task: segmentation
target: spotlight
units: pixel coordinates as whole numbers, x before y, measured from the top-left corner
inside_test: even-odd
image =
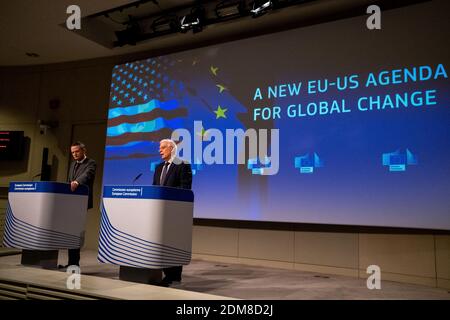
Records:
[[[191,28],[192,29],[194,34],[195,33],[202,31],[203,26],[202,26],[204,15],[204,9],[200,7],[192,8],[191,13],[190,13],[182,17],[180,23],[181,32],[184,33],[188,32]]]
[[[218,18],[223,19],[233,18],[239,16],[244,16],[245,12],[245,2],[243,1],[229,1],[225,0],[225,1],[220,2],[216,7],[215,11]]]
[[[173,15],[169,15],[171,16],[162,16],[154,20],[152,24],[152,28],[155,33],[163,33],[174,32],[178,32],[180,28],[180,24],[177,16]]]
[[[262,15],[264,14],[271,9],[273,5],[273,1],[271,0],[255,0],[253,3],[252,9],[250,11],[253,15],[253,17],[257,17]]]

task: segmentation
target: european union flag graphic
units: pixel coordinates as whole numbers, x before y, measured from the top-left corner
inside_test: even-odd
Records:
[[[417,156],[412,153],[408,148],[404,153],[401,153],[400,150],[395,150],[397,151],[382,154],[382,166],[389,166],[389,172],[399,172],[406,171],[407,165],[417,165],[418,163]]]
[[[315,152],[311,155],[308,153],[302,156],[296,157],[294,159],[294,164],[295,168],[300,169],[300,173],[304,174],[307,173],[313,173],[315,168],[323,167],[323,162]]]

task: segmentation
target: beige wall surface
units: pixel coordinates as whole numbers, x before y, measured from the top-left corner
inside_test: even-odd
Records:
[[[354,232],[293,231],[219,227],[214,226],[196,225],[194,229],[193,254],[195,258],[221,262],[238,263],[284,268],[320,273],[342,275],[364,278],[368,278],[367,267],[371,265],[376,265],[380,267],[382,280],[394,281],[446,288],[450,288],[450,236],[446,235],[422,234],[415,234],[370,233],[370,234]]]
[[[50,70],[40,70],[33,69],[29,72],[21,68],[17,71],[10,69],[0,71],[0,130],[23,130],[30,141],[28,162],[19,166],[12,164],[3,164],[0,168],[0,187],[7,187],[10,181],[19,180],[17,181],[31,180],[33,176],[39,173],[42,160],[42,149],[45,147],[49,148],[49,164],[54,164],[54,178],[58,181],[65,181],[67,177],[67,170],[70,159],[69,148],[73,138],[73,127],[80,124],[91,123],[101,124],[105,129],[109,96],[109,88],[112,67],[110,63],[93,66],[76,68],[71,66],[66,69]],[[90,135],[90,144],[104,148],[105,134]],[[45,134],[41,134],[38,121],[55,122],[57,126],[48,130]],[[50,100],[59,100],[60,107],[56,109],[50,108]]]
[[[110,62],[92,65],[75,67],[71,64],[45,68],[25,68],[0,70],[0,130],[23,130],[29,141],[28,158],[20,163],[7,162],[0,165],[0,186],[4,191],[11,181],[29,181],[41,171],[42,156],[43,148],[49,148],[48,164],[52,165],[51,180],[66,182],[68,167],[71,160],[69,149],[72,142],[78,140],[84,141],[88,148],[88,155],[97,161],[98,165],[97,174],[94,187],[94,209],[89,209],[85,247],[90,248],[97,248],[98,244],[99,209],[106,130],[106,122],[109,99],[109,90],[112,66]],[[39,121],[58,123],[56,127],[48,129],[45,133],[41,133]],[[0,202],[0,226],[4,225],[4,209]],[[59,108],[55,109],[50,108],[50,100],[59,100]]]

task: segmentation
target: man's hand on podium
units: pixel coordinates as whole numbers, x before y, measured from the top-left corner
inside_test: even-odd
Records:
[[[77,181],[72,181],[70,185],[71,185],[70,188],[71,186],[71,191],[74,192],[77,188],[79,184]]]

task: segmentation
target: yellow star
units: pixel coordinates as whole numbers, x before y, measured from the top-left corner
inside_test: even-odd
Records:
[[[211,66],[210,69],[213,75],[217,76],[217,71],[220,69],[217,67]]]
[[[213,112],[216,114],[216,119],[222,118],[220,117],[226,118],[225,112],[228,110],[226,108],[222,109],[220,105],[219,105],[216,111]]]
[[[228,90],[226,87],[220,84],[215,85],[219,88],[219,93],[221,93],[225,90]]]

